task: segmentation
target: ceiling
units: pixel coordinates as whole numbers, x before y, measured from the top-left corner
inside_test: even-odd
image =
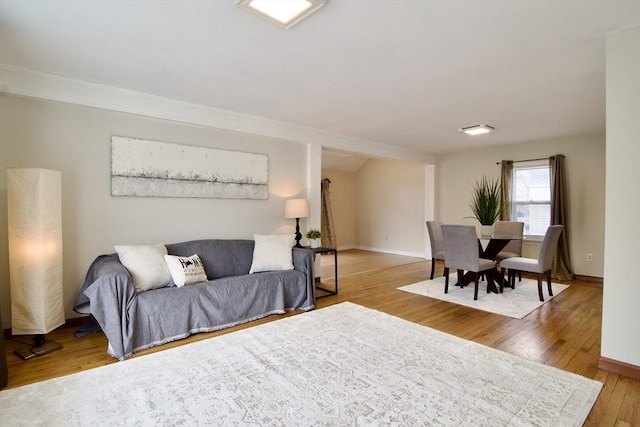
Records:
[[[327,148],[323,148],[322,153],[322,169],[334,170],[353,173],[359,170],[369,159],[369,157],[352,152]]]
[[[0,0],[0,64],[98,83],[321,130],[331,134],[424,152],[440,153],[582,133],[600,132],[605,130],[605,34],[640,25],[640,1],[493,1],[331,0],[318,12],[287,31],[236,6],[234,0],[184,1],[28,1]],[[474,138],[458,132],[458,128],[483,123],[496,127],[496,132]]]

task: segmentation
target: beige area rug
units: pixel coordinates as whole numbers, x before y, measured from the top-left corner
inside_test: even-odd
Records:
[[[505,288],[503,294],[486,293],[486,281],[481,281],[479,287],[478,300],[474,300],[474,287],[473,283],[463,288],[454,286],[457,281],[457,274],[451,274],[449,281],[449,289],[447,294],[444,293],[445,276],[397,288],[403,291],[441,300],[469,307],[518,319],[523,318],[553,298],[548,295],[546,281],[543,281],[543,288],[544,302],[539,301],[537,280],[523,278],[521,282],[516,281],[515,289]],[[551,282],[554,297],[570,286]]]
[[[3,426],[85,426],[162,425],[359,426],[382,425],[410,426],[423,425],[462,426],[582,426],[603,386],[600,382],[521,358],[351,303],[336,305],[84,372],[0,392],[0,414]]]

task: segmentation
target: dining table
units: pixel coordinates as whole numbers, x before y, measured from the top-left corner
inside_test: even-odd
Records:
[[[499,252],[512,240],[522,240],[523,236],[495,235],[490,236],[481,236],[478,240],[479,254],[480,258],[491,260],[495,260]],[[500,293],[505,286],[509,286],[508,280],[504,278],[497,265],[493,268],[485,271],[483,273],[487,282],[487,292]],[[474,281],[474,272],[465,272],[459,279],[455,286],[465,287]],[[482,241],[488,241],[484,247]]]

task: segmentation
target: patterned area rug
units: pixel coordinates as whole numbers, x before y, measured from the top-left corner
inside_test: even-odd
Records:
[[[3,426],[158,425],[224,425],[299,426],[322,425],[343,426],[370,425],[515,426],[582,426],[601,389],[602,383],[551,367],[524,359],[351,303],[343,303],[217,337],[75,374],[0,392],[0,411]]]
[[[539,301],[537,281],[523,278],[521,282],[516,281],[515,289],[505,288],[503,294],[486,293],[486,281],[481,281],[479,287],[478,300],[474,300],[474,287],[473,283],[463,288],[453,286],[457,281],[457,274],[450,275],[448,293],[444,294],[445,278],[441,277],[404,286],[397,289],[473,308],[514,318],[521,319],[553,298],[548,295],[546,282],[543,280],[543,288],[544,302]],[[551,282],[554,297],[570,286]]]

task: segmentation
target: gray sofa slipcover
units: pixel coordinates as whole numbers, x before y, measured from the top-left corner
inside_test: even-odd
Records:
[[[171,286],[138,293],[134,287],[129,272],[120,262],[117,254],[101,255],[90,266],[85,280],[74,302],[74,311],[83,314],[90,314],[96,319],[109,341],[108,353],[122,361],[137,352],[200,332],[208,332],[233,326],[275,314],[280,314],[296,309],[309,310],[315,307],[314,254],[310,249],[293,248],[293,270],[275,271],[248,274],[252,263],[254,240],[230,240],[206,239],[165,245],[169,254],[180,256],[199,255],[209,281],[182,287]]]

